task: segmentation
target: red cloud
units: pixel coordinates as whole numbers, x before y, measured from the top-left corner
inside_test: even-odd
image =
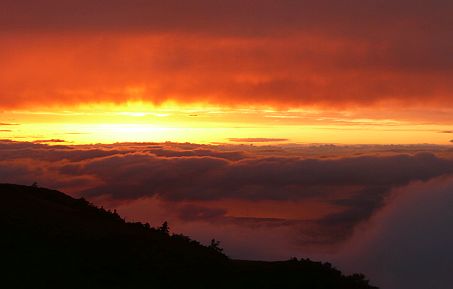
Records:
[[[29,2],[2,1],[0,5],[1,16],[0,81],[0,107],[30,107],[54,105],[77,105],[82,103],[101,102],[120,103],[136,100],[158,103],[173,101],[184,103],[212,103],[224,105],[270,105],[278,107],[306,106],[339,107],[376,104],[387,106],[427,105],[442,107],[452,103],[453,86],[451,82],[453,67],[450,12],[453,7],[449,1],[432,1],[424,6],[405,0],[380,3],[355,0],[340,4],[334,1],[234,1],[221,2],[201,0],[188,2],[174,1],[109,1],[108,5],[95,4],[91,1],[49,1]]]

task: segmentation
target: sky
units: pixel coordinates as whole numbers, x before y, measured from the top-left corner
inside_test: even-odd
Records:
[[[44,139],[63,139],[79,143],[130,141],[161,141],[224,142],[237,137],[285,138],[298,143],[427,143],[448,144],[452,137],[438,132],[451,130],[452,116],[452,47],[450,11],[453,7],[450,1],[320,1],[211,1],[203,0],[181,1],[54,1],[15,1],[1,0],[0,5],[0,92],[0,109],[4,123],[22,124],[15,127],[1,127],[1,138]]]
[[[205,241],[214,235],[221,240],[227,253],[236,258],[281,259],[293,256],[333,260],[346,270],[363,271],[384,288],[445,288],[453,254],[446,244],[452,237],[445,230],[453,221],[444,204],[451,203],[453,162],[453,17],[453,2],[445,0],[420,1],[398,0],[393,1],[359,0],[334,1],[250,0],[86,1],[58,0],[22,1],[0,0],[0,181],[28,184],[34,182],[78,196],[83,196],[100,205],[117,209],[129,219],[155,224],[167,219],[173,229]],[[402,251],[398,263],[390,252],[406,249],[414,242],[412,250]],[[445,262],[435,263],[437,256],[444,256]],[[420,231],[410,229],[415,221]],[[428,285],[428,280],[440,280]]]

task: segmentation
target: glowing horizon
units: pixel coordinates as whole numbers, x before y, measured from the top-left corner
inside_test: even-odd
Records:
[[[204,143],[236,143],[243,139],[249,139],[242,143],[297,143],[301,144],[320,143],[343,144],[416,144],[424,143],[441,144],[449,144],[449,134],[445,133],[452,127],[449,123],[428,122],[406,119],[389,119],[375,111],[373,118],[366,118],[363,111],[329,111],[317,109],[293,109],[283,110],[270,107],[233,107],[201,105],[163,105],[157,106],[140,102],[133,102],[123,105],[105,104],[85,105],[62,108],[50,108],[46,110],[14,110],[2,112],[3,130],[0,130],[0,138],[25,141],[41,141],[45,140],[80,144],[126,142],[162,142],[166,141]]]

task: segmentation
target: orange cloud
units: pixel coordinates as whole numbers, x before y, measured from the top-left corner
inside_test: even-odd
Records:
[[[86,1],[49,1],[20,4],[3,0],[0,36],[2,43],[0,50],[0,107],[30,107],[56,105],[62,106],[104,102],[123,103],[132,101],[194,103],[287,107],[314,106],[332,108],[378,105],[389,107],[398,106],[425,106],[440,107],[451,104],[453,61],[450,53],[452,41],[447,32],[451,30],[448,12],[451,4],[435,1],[426,7],[418,6],[409,1],[401,0],[376,6],[373,1],[353,1],[340,5],[333,2],[317,3],[313,1],[231,1],[220,3],[209,1],[171,2],[167,4],[151,1],[111,1],[106,6]]]

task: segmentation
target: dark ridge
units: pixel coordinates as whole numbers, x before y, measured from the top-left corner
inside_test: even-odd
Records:
[[[98,208],[83,199],[75,199],[58,191],[30,186],[7,184],[0,184],[1,267],[0,288],[40,288],[77,289],[103,288],[116,289],[155,288],[266,289],[304,288],[311,289],[368,289],[372,288],[362,274],[346,276],[328,263],[314,262],[307,259],[270,262],[232,260],[223,254],[215,241],[209,246],[204,246],[186,236],[178,234],[170,234],[166,222],[161,228],[154,228],[147,224],[126,222],[117,213]]]

